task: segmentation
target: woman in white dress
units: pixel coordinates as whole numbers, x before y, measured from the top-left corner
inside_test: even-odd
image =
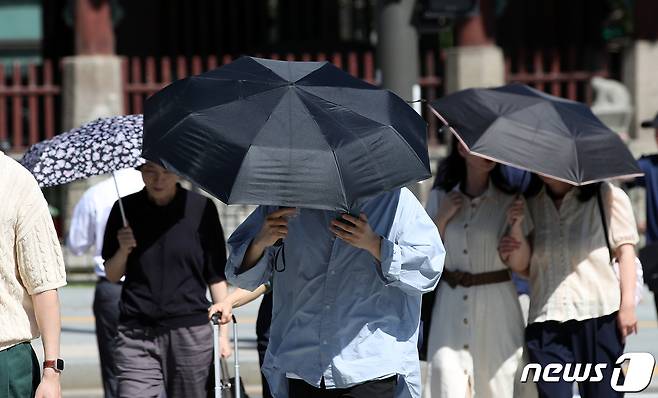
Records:
[[[515,397],[537,395],[534,385],[518,383],[524,339],[524,322],[515,287],[510,276],[510,270],[522,275],[527,275],[530,247],[526,238],[532,229],[532,223],[527,213],[524,199],[511,190],[496,163],[468,154],[463,145],[455,143],[449,156],[440,164],[436,182],[427,204],[427,211],[439,228],[447,253],[444,272],[436,292],[428,343],[428,370],[423,397],[441,398],[486,397]]]

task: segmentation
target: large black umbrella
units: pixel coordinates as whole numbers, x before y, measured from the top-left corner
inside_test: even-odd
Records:
[[[632,155],[618,135],[603,124],[584,104],[549,95],[521,84],[512,84],[492,89],[469,89],[460,91],[431,102],[431,108],[451,129],[461,142],[474,154],[509,165],[528,170],[576,185],[582,185],[612,178],[633,177],[643,174]]]
[[[206,73],[177,81],[146,100],[143,157],[161,164],[193,182],[226,203],[273,205],[348,211],[361,199],[430,177],[426,140],[426,124],[418,114],[397,96],[351,76],[327,62],[292,62],[243,57],[232,63]]]

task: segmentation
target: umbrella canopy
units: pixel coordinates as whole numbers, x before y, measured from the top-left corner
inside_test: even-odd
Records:
[[[603,124],[584,104],[549,95],[524,85],[513,84],[491,89],[469,89],[460,91],[431,102],[431,108],[443,122],[450,126],[451,130],[471,153],[502,163],[528,170],[576,185],[582,185],[612,178],[632,177],[643,175],[637,162],[618,135]]]
[[[353,77],[327,62],[292,62],[243,57],[232,63],[206,73],[177,81],[149,98],[145,106],[145,128],[143,157],[161,164],[195,183],[227,204],[258,204],[348,211],[361,199],[431,177],[426,142],[426,122],[398,96]]]
[[[32,173],[41,187],[46,187],[65,184],[76,180],[113,172],[121,169],[137,167],[145,162],[140,156],[142,143],[143,115],[123,115],[98,119],[58,135],[49,140],[42,141],[31,146],[19,162]]]

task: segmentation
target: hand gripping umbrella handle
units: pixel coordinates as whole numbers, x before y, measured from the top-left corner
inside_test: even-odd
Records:
[[[122,218],[123,226],[123,227],[127,227],[128,225],[121,197],[119,190],[118,183],[116,177],[115,172],[112,172],[112,176],[114,181],[115,188],[117,193],[119,206]]]

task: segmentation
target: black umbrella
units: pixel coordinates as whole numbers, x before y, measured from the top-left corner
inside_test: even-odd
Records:
[[[619,136],[603,124],[584,104],[549,95],[524,85],[512,84],[492,89],[469,89],[460,91],[431,102],[432,111],[444,122],[471,153],[502,163],[541,174],[576,185],[582,185],[612,178],[633,177],[643,174],[630,152]]]
[[[243,57],[232,63],[212,71],[175,82],[148,99],[145,108],[144,157],[159,163],[190,180],[227,204],[258,204],[349,211],[361,199],[430,177],[425,121],[399,97],[353,77],[327,62],[292,62]]]
[[[47,140],[36,143],[29,148],[19,162],[31,172],[41,187],[47,187],[65,184],[76,180],[109,173],[126,168],[133,168],[145,163],[144,159],[140,157],[142,142],[143,116],[139,115],[123,115],[97,119]],[[125,226],[126,221],[119,195],[120,206]]]

